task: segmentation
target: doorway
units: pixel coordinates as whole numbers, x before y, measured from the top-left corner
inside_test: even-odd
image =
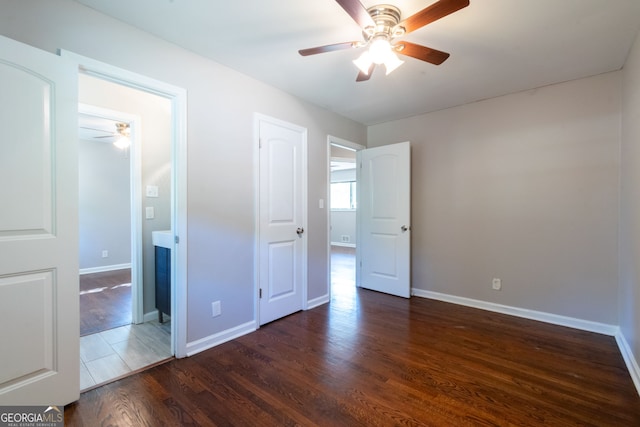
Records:
[[[158,132],[169,139],[168,150],[168,161],[154,173],[148,174],[154,181],[160,175],[165,176],[167,189],[144,182],[132,199],[145,201],[136,204],[142,210],[135,218],[145,225],[155,222],[163,215],[167,215],[169,225],[159,228],[164,228],[160,245],[168,249],[168,286],[170,318],[163,326],[168,332],[166,341],[169,349],[169,354],[178,357],[186,357],[186,260],[187,256],[186,195],[186,93],[184,89],[125,70],[70,52],[61,50],[60,55],[76,63],[80,72],[79,79],[90,77],[104,83],[109,83],[120,89],[129,89],[154,98],[153,104],[160,105],[166,116],[163,120],[158,120],[142,118],[137,135]],[[153,292],[147,292],[143,296],[139,285],[139,292],[132,294],[132,300],[137,300],[139,319],[135,318],[135,308],[132,328],[137,326],[138,321],[142,327],[148,326],[149,320],[160,318],[154,306],[155,302]],[[156,242],[150,227],[141,226],[137,230],[143,230],[143,237],[135,239],[148,249],[144,251],[133,251],[132,257],[141,256],[154,258],[153,246]],[[168,213],[159,212],[153,198],[157,196],[169,198]],[[112,335],[109,339],[120,340],[121,336],[117,330],[110,330]],[[102,345],[92,347],[97,352],[106,351],[106,347]],[[111,95],[110,90],[96,92],[100,95]],[[80,90],[80,102],[87,93]],[[153,157],[156,153],[152,150],[146,157]],[[143,277],[153,278],[154,275],[144,273]],[[167,125],[161,131],[162,125]],[[148,342],[153,340],[141,339]],[[114,108],[121,110],[128,108]]]
[[[330,293],[332,300],[351,300],[355,297],[356,277],[356,257],[358,229],[357,220],[357,214],[358,186],[356,168],[356,152],[365,147],[333,136],[328,136],[328,156],[329,160],[328,171],[329,175],[328,184],[328,214],[329,234]]]
[[[81,159],[90,161],[92,157],[83,155],[97,148],[101,151],[92,164],[80,168],[80,265],[94,254],[101,257],[102,268],[98,267],[80,279],[81,291],[89,293],[80,296],[81,327],[87,323],[86,318],[104,317],[101,327],[94,333],[82,336],[80,340],[81,372],[81,389],[85,390],[128,374],[171,357],[171,319],[158,315],[157,290],[155,276],[156,268],[153,232],[171,230],[172,219],[171,160],[171,107],[168,99],[91,76],[80,74],[79,79],[80,120],[88,123],[88,115],[95,120],[79,130],[96,132],[94,141],[89,141],[90,149],[81,146],[79,152]],[[99,298],[102,305],[94,313],[88,313],[84,310],[96,308],[88,303]],[[117,313],[124,313],[128,310],[128,322]],[[83,290],[87,282],[95,284]],[[169,314],[170,310],[164,307],[163,312]],[[128,302],[128,307],[120,307]]]
[[[138,279],[139,263],[136,254],[140,246],[136,238],[138,225],[133,219],[138,216],[139,208],[135,204],[132,195],[137,194],[139,185],[134,178],[140,175],[136,161],[140,138],[135,138],[140,121],[139,117],[119,111],[110,110],[80,103],[78,124],[79,194],[79,257],[80,279],[80,337],[139,322],[140,312],[137,302],[138,288],[142,282]]]

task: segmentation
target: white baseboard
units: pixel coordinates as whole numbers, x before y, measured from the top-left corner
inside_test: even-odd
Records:
[[[514,316],[573,328],[602,334],[615,337],[619,330],[618,326],[585,320],[543,312],[515,307],[508,306],[484,301],[461,297],[413,288],[412,295],[461,305]]]
[[[637,360],[634,356],[632,351],[626,339],[619,329],[618,332],[615,336],[616,341],[620,350],[628,370],[638,393],[640,396],[640,368],[638,364]]]
[[[158,313],[157,309],[152,311],[144,314],[143,319],[144,323],[158,320]],[[171,316],[164,314],[163,315],[163,321],[169,321],[171,320]]]
[[[353,243],[335,242],[330,242],[331,246],[337,246],[344,247],[355,248],[357,244]]]
[[[331,295],[327,294],[320,297],[314,299],[307,302],[307,308],[305,309],[309,310],[317,307],[330,302],[330,296]]]
[[[80,269],[79,272],[80,275],[95,273],[103,272],[112,271],[131,268],[131,263],[126,263],[124,264],[120,264],[105,266]]]
[[[255,331],[256,329],[256,321],[251,321],[235,327],[209,336],[192,342],[188,342],[186,346],[186,355],[191,356],[231,340]]]

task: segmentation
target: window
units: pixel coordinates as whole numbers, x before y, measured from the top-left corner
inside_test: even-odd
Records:
[[[331,190],[330,201],[332,210],[352,210],[356,209],[356,181],[350,181],[348,182],[339,182],[331,183]]]

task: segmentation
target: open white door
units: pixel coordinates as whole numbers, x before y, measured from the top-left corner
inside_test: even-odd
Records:
[[[356,264],[358,272],[358,282],[361,287],[406,298],[410,296],[410,142],[400,143],[363,150],[357,152],[357,161],[360,166],[358,180],[358,215],[359,232]]]
[[[0,405],[63,405],[79,399],[79,310],[78,251],[77,68],[62,58],[6,38],[0,37],[0,182],[0,326]]]
[[[261,325],[301,310],[306,293],[306,135],[306,129],[260,115],[257,121],[259,136],[259,222],[258,251],[259,321]]]

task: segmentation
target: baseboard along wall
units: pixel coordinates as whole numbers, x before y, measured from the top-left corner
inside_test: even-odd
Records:
[[[80,275],[90,274],[95,273],[112,271],[124,269],[131,269],[131,263],[126,263],[124,264],[118,264],[106,266],[95,267],[80,269],[79,272]]]

